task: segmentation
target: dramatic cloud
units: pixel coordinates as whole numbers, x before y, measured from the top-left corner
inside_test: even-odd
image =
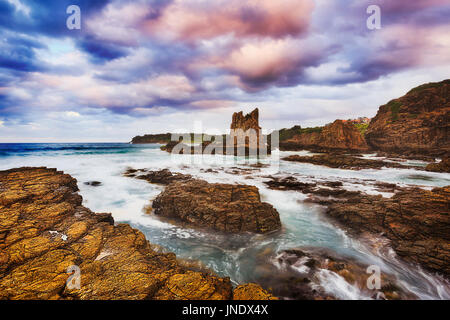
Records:
[[[443,0],[337,0],[333,1],[319,0],[213,0],[64,0],[54,1],[8,0],[0,3],[0,132],[11,136],[14,128],[25,125],[26,129],[19,132],[37,132],[45,127],[44,123],[57,126],[64,120],[80,126],[99,122],[105,124],[144,118],[166,120],[181,112],[187,112],[201,119],[210,119],[218,109],[222,115],[246,107],[261,106],[265,115],[280,126],[289,121],[322,123],[324,118],[350,112],[356,101],[346,95],[361,87],[369,90],[383,88],[383,94],[377,94],[382,103],[402,92],[403,84],[397,84],[398,92],[386,90],[385,82],[392,84],[392,78],[412,86],[426,80],[442,81],[450,69],[450,41],[448,36],[450,4]],[[81,6],[82,30],[67,30],[66,25],[66,8],[73,4]],[[373,4],[381,6],[381,30],[370,30],[366,27],[367,7]],[[378,107],[376,103],[360,111],[374,110]]]

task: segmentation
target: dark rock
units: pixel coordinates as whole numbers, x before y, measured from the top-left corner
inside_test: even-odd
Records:
[[[223,184],[210,184],[204,180],[191,180],[170,183],[166,188],[153,202],[154,213],[163,217],[170,218],[198,227],[204,227],[219,231],[235,233],[248,231],[258,233],[265,233],[281,229],[281,224],[278,212],[269,203],[261,202],[258,190],[255,186]]]
[[[440,162],[436,163],[431,163],[427,165],[425,169],[426,171],[437,172],[443,172],[450,173],[450,157],[444,157]]]
[[[163,170],[153,171],[145,171],[145,173],[140,175],[134,176],[138,179],[144,180],[149,182],[150,183],[154,183],[158,184],[167,185],[175,181],[184,181],[189,180],[193,177],[190,175],[178,173],[173,174],[170,170],[166,169],[161,169]]]
[[[431,191],[415,188],[400,191],[391,198],[386,198],[362,194],[358,197],[353,197],[352,201],[333,203],[327,208],[326,213],[354,232],[359,233],[367,231],[377,234],[382,234],[391,240],[391,244],[397,254],[406,260],[418,263],[429,270],[436,271],[449,277],[450,271],[450,219],[449,215],[450,209],[449,203],[450,199],[450,186],[442,188],[436,188]]]
[[[347,155],[337,154],[320,154],[322,155],[306,156],[292,155],[284,158],[281,160],[296,162],[327,166],[333,168],[348,169],[352,170],[371,169],[381,169],[382,167],[397,168],[411,168],[411,166],[403,165],[396,163],[379,160],[365,159]],[[414,167],[417,171],[422,168]]]
[[[87,181],[89,182],[84,182],[85,185],[94,186],[94,187],[102,185],[103,184],[99,181]]]
[[[283,250],[276,253],[269,249],[262,251],[256,258],[256,267],[253,274],[254,280],[268,288],[277,296],[286,299],[307,300],[340,299],[327,290],[321,280],[325,276],[335,279],[339,277],[350,286],[354,286],[364,295],[368,297],[391,299],[412,299],[417,298],[401,286],[394,275],[381,272],[381,280],[382,286],[380,290],[371,290],[367,288],[367,279],[371,275],[367,273],[367,266],[349,257],[339,256],[329,250],[322,248],[307,247]]]

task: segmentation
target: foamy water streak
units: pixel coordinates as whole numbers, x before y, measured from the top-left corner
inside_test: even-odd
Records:
[[[264,168],[253,168],[244,163],[236,164],[234,156],[180,156],[176,159],[159,149],[159,145],[99,144],[58,144],[0,145],[0,170],[23,166],[44,166],[57,168],[77,178],[84,205],[97,212],[111,212],[117,222],[125,222],[141,230],[152,243],[161,245],[183,258],[198,259],[222,276],[230,276],[234,283],[253,281],[255,258],[268,248],[275,252],[285,249],[307,246],[328,248],[340,254],[352,257],[366,264],[378,264],[384,272],[397,275],[401,285],[422,299],[450,299],[450,284],[441,278],[399,261],[392,251],[374,252],[365,241],[352,238],[321,215],[321,207],[304,203],[305,195],[299,192],[268,189],[264,183],[265,175],[274,174],[274,167]],[[139,180],[121,176],[127,167],[155,169],[167,168],[173,171],[185,173],[213,182],[250,184],[258,187],[263,201],[269,202],[279,211],[283,226],[282,233],[267,235],[225,235],[178,227],[159,220],[143,210],[161,192],[162,187]],[[301,181],[342,181],[345,188],[374,194],[379,193],[373,184],[377,181],[396,183],[403,185],[418,185],[424,188],[450,185],[450,174],[442,174],[406,169],[362,170],[358,171],[334,169],[316,165],[280,161],[277,176],[295,175]],[[344,299],[367,299],[367,296],[335,274],[322,270],[320,285],[329,293]],[[235,168],[253,170],[244,175],[232,174]],[[98,188],[83,183],[94,180],[103,183]],[[296,153],[307,155],[312,153],[303,152],[280,152],[280,157]],[[218,173],[204,173],[207,168],[213,168]],[[261,162],[271,162],[269,158]]]

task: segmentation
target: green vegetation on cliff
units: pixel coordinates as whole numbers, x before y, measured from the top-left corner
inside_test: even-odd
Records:
[[[392,121],[397,121],[398,119],[398,115],[401,105],[402,105],[401,102],[400,102],[396,100],[391,100],[387,105],[390,109],[391,113],[391,117]]]
[[[368,126],[369,128],[369,123],[354,123],[354,125],[358,130],[361,134],[363,136],[365,135],[365,131],[366,133]]]
[[[317,132],[319,133],[322,131],[323,127],[319,127],[301,128],[301,126],[297,125],[293,127],[288,129],[286,128],[280,130],[279,133],[279,137],[280,141],[288,140],[298,134],[302,134],[309,133]]]
[[[437,88],[445,84],[450,84],[450,79],[448,79],[441,82],[433,82],[424,84],[414,88],[410,90],[407,94],[416,93],[426,89],[433,88]]]

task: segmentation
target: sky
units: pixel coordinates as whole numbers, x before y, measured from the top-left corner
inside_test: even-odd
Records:
[[[57,0],[51,1],[19,0],[0,0],[0,142],[127,142],[135,135],[170,132],[193,132],[224,133],[229,128],[232,113],[241,110],[249,112],[258,106],[260,113],[260,124],[266,131],[299,125],[303,127],[323,125],[338,119],[375,116],[379,106],[421,84],[450,78],[450,2],[445,0],[168,0]],[[81,29],[68,29],[65,23],[70,15],[66,11],[70,5],[78,5],[81,11]],[[367,27],[369,5],[377,5],[381,10],[381,28],[372,30]]]

